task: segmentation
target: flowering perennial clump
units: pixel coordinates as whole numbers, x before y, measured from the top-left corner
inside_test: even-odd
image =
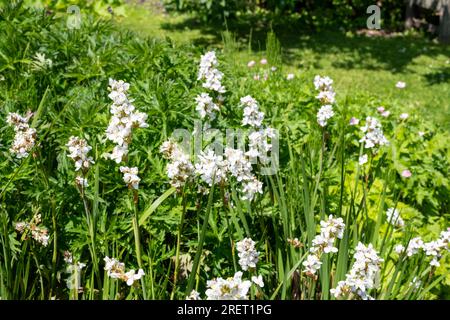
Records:
[[[42,222],[40,214],[36,214],[33,218],[31,222],[19,222],[15,223],[15,230],[21,234],[25,234],[27,240],[29,234],[31,234],[31,238],[37,242],[45,247],[48,245],[49,238],[48,231],[45,227],[41,227],[38,225]]]
[[[141,279],[145,274],[143,270],[139,269],[137,274],[135,270],[131,270],[125,273],[125,265],[114,258],[104,257],[105,265],[105,269],[109,277],[115,279],[119,279],[126,282],[128,286],[132,286],[136,281]]]
[[[350,271],[346,276],[345,281],[339,281],[337,287],[330,290],[331,294],[336,298],[358,299],[367,300],[374,300],[368,293],[368,291],[377,287],[376,281],[380,271],[381,264],[384,260],[378,257],[377,253],[373,248],[372,244],[366,246],[359,241],[354,256],[355,261]]]
[[[115,143],[116,144],[112,153],[107,156],[119,164],[124,160],[128,153],[128,147],[131,141],[132,133],[132,129],[137,128],[145,128],[149,126],[146,122],[147,114],[137,111],[134,105],[132,104],[133,100],[130,100],[127,95],[130,85],[122,80],[117,81],[109,78],[109,90],[111,91],[108,97],[113,101],[110,110],[112,117],[106,130],[107,139]]]
[[[246,271],[250,268],[256,268],[256,264],[258,263],[260,253],[256,250],[255,245],[256,243],[250,238],[245,238],[241,241],[237,242],[236,248],[237,248],[239,260],[239,265],[241,266],[242,270]]]
[[[321,229],[320,234],[316,235],[312,242],[312,246],[310,249],[310,253],[302,264],[305,268],[304,272],[308,275],[314,277],[315,273],[320,269],[322,262],[320,261],[322,253],[335,253],[339,250],[333,246],[336,238],[342,239],[345,226],[342,218],[334,218],[333,215],[329,215],[328,220],[320,222]]]
[[[32,112],[28,112],[25,118],[17,113],[9,113],[7,117],[7,122],[9,125],[14,127],[15,135],[14,140],[10,149],[10,152],[16,155],[17,158],[24,158],[28,156],[35,144],[36,138],[36,130],[30,127],[28,123],[33,114]]]
[[[225,279],[219,277],[212,280],[207,281],[207,289],[205,293],[207,297],[207,300],[248,300],[248,292],[251,286],[252,282],[248,280],[242,280],[243,273],[239,271],[232,277]]]

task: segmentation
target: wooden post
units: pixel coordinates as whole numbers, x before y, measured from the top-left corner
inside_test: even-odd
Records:
[[[450,44],[450,0],[442,0],[441,13],[440,17],[439,32],[439,41],[443,43]]]

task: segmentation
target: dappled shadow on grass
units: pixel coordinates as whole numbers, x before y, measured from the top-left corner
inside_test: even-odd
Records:
[[[431,85],[439,84],[444,83],[450,83],[450,67],[446,67],[436,72],[430,73],[425,74],[424,76],[428,84]]]
[[[439,45],[419,35],[374,36],[358,35],[337,30],[336,28],[319,30],[305,22],[291,17],[272,17],[253,15],[246,15],[223,23],[217,20],[206,23],[194,17],[187,18],[181,22],[173,23],[164,23],[161,28],[173,32],[196,29],[203,35],[208,35],[208,38],[192,39],[195,45],[212,46],[222,44],[222,31],[227,29],[233,33],[242,47],[247,48],[249,41],[253,50],[257,52],[265,49],[265,42],[267,34],[270,30],[274,31],[281,43],[283,50],[284,63],[298,67],[303,65],[294,65],[301,57],[303,51],[308,50],[310,55],[308,65],[315,65],[325,55],[332,55],[331,65],[336,68],[349,69],[363,69],[372,70],[379,69],[388,70],[395,73],[404,71],[407,66],[417,57],[422,55],[433,57],[444,55],[450,56],[450,46]]]

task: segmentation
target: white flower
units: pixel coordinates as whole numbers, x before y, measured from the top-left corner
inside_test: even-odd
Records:
[[[235,177],[238,182],[239,182],[251,179],[253,177],[251,164],[245,155],[242,150],[226,147],[224,155],[227,162],[229,172]]]
[[[288,75],[287,73],[286,79],[289,80],[293,80],[295,77],[295,75],[291,73],[289,73]]]
[[[177,189],[181,189],[184,185],[193,175],[194,171],[194,167],[190,161],[189,156],[183,153],[179,153],[177,157],[172,158],[170,163],[168,163],[166,168],[167,174],[170,180],[170,184]]]
[[[91,166],[89,165],[94,163],[93,159],[88,154],[92,148],[88,145],[86,140],[75,136],[71,136],[68,143],[65,145],[68,147],[69,151],[68,157],[72,159],[75,163],[75,171],[81,170],[86,171]]]
[[[264,58],[260,60],[260,64],[265,65],[268,63],[267,59]]]
[[[252,276],[251,278],[252,282],[259,286],[261,288],[265,287],[264,286],[264,282],[263,279],[261,275],[256,276]]]
[[[75,183],[79,186],[84,188],[88,187],[88,183],[87,179],[80,176],[77,176],[75,179]]]
[[[390,115],[390,111],[383,111],[385,112],[381,113],[381,117],[382,116],[386,118]]]
[[[425,132],[421,131],[419,131],[418,134],[421,138],[422,137],[425,135]]]
[[[340,281],[335,289],[330,290],[331,294],[336,298],[341,298],[346,296],[350,293],[354,294],[362,300],[370,300],[374,299],[366,292],[376,287],[376,280],[379,275],[381,263],[385,260],[379,258],[375,250],[373,249],[372,244],[366,246],[360,242],[356,247],[354,257],[355,261],[350,271],[346,276],[345,281]]]
[[[217,156],[213,150],[207,150],[207,152],[201,152],[198,157],[199,158],[199,162],[195,164],[195,170],[196,174],[200,175],[201,179],[210,186],[212,186],[213,178],[216,185],[227,181],[227,162],[223,158],[223,156],[218,155]]]
[[[45,227],[41,227],[38,225],[42,222],[40,214],[36,214],[38,215],[35,215],[30,223],[26,222],[19,222],[15,223],[15,230],[21,234],[25,232],[30,233],[32,238],[41,245],[46,246],[48,245],[49,239],[48,231]]]
[[[359,123],[360,120],[358,118],[352,117],[350,120],[349,124],[353,126],[354,125],[360,124]]]
[[[404,113],[400,114],[399,118],[402,120],[406,120],[409,116],[409,114],[407,113]]]
[[[256,268],[256,264],[258,263],[259,257],[259,252],[256,250],[255,245],[256,243],[250,238],[244,238],[243,240],[238,242],[236,246],[238,253],[239,260],[239,264],[244,272],[250,268]]]
[[[192,290],[188,297],[186,297],[186,300],[202,300],[199,293],[195,290]]]
[[[196,96],[195,100],[197,103],[196,109],[199,113],[201,118],[203,119],[207,116],[211,119],[209,120],[214,120],[216,116],[214,112],[215,111],[219,111],[220,109],[218,105],[214,103],[211,97],[206,93],[201,93],[203,94]]]
[[[400,254],[404,252],[405,251],[405,247],[401,244],[397,244],[394,248],[394,251],[398,254]]]
[[[33,114],[34,113],[28,112],[26,116],[24,117],[16,113],[9,113],[7,117],[7,122],[9,125],[14,127],[15,135],[10,151],[11,153],[15,154],[17,158],[24,158],[28,156],[35,144],[36,138],[36,131],[34,128],[30,128],[28,122]]]
[[[121,165],[120,170],[124,175],[123,179],[126,184],[127,184],[129,188],[138,189],[140,180],[142,180],[137,176],[138,172],[138,168],[137,167],[133,167],[129,168],[129,167],[122,166]]]
[[[113,149],[112,153],[109,155],[110,159],[114,161],[118,164],[121,163],[124,157],[127,156],[128,152],[128,144],[124,144],[122,145],[116,145]]]
[[[406,250],[408,258],[418,253],[420,249],[422,249],[424,245],[424,244],[423,240],[419,237],[414,237],[416,238],[411,239]]]
[[[264,113],[259,111],[259,107],[257,101],[250,96],[246,96],[240,99],[241,104],[244,108],[244,116],[242,121],[242,125],[249,125],[253,127],[260,127],[264,118]]]
[[[327,76],[326,77],[322,77],[318,75],[316,75],[314,79],[314,85],[316,90],[324,91],[328,91],[330,89],[333,82],[333,80]]]
[[[393,225],[397,227],[404,227],[404,222],[399,213],[398,210],[397,210],[393,208],[389,208],[386,213],[388,222]]]
[[[133,269],[125,273],[125,267],[124,263],[118,261],[117,259],[106,256],[104,259],[105,263],[105,267],[104,268],[107,272],[108,276],[113,279],[119,279],[126,282],[128,286],[132,286],[136,281],[141,279],[145,274],[143,270],[139,269],[137,273]]]
[[[421,287],[422,283],[422,281],[416,277],[415,276],[409,284],[409,285],[415,289],[419,289]]]
[[[256,193],[260,193],[261,194],[263,193],[262,189],[263,183],[258,180],[254,177],[252,179],[244,181],[243,184],[242,193],[244,194],[242,197],[243,200],[253,200],[254,197]]]
[[[330,89],[326,91],[320,91],[318,95],[315,97],[323,104],[333,104],[335,101],[335,92],[331,89]]]
[[[396,84],[396,88],[403,89],[406,87],[406,83],[402,81],[398,81]]]
[[[364,142],[366,148],[373,148],[376,146],[381,146],[386,145],[389,143],[385,136],[384,136],[380,122],[376,118],[366,117],[366,122],[364,126],[360,128],[364,135],[358,142]]]
[[[218,65],[217,59],[214,51],[210,51],[203,55],[201,57],[200,65],[197,80],[204,80],[203,87],[220,93],[225,93],[225,87],[222,86],[221,81],[224,74],[218,70],[214,67]]]
[[[261,163],[267,163],[270,158],[269,154],[272,149],[272,145],[269,141],[269,139],[276,138],[276,132],[273,128],[267,127],[269,128],[259,129],[251,132],[248,137],[249,141],[248,147],[249,149],[246,153],[247,156],[253,159],[258,157]]]
[[[207,289],[205,293],[207,297],[207,300],[248,300],[248,292],[251,285],[251,281],[246,280],[242,282],[242,272],[236,272],[234,277],[226,279],[218,278],[211,280],[207,281]]]
[[[332,117],[334,116],[334,112],[332,106],[330,105],[323,105],[319,110],[317,114],[317,120],[319,124],[319,125],[323,127],[327,125],[327,121]]]
[[[316,271],[320,269],[321,264],[320,259],[322,253],[334,253],[338,252],[338,248],[334,247],[334,243],[336,238],[342,239],[344,232],[345,225],[342,218],[334,218],[333,215],[329,215],[328,220],[321,221],[320,224],[321,227],[320,234],[316,235],[312,242],[312,246],[310,249],[310,254],[307,258],[303,263],[305,267],[304,273],[305,272],[310,275],[314,275]]]
[[[255,65],[255,61],[253,60],[252,60],[248,62],[247,66],[250,68],[254,66]]]
[[[367,163],[368,161],[368,155],[366,154],[362,154],[364,155],[360,156],[358,161],[360,166],[361,166]]]
[[[305,267],[304,272],[308,273],[309,274],[315,274],[320,268],[322,263],[317,255],[311,254],[309,255],[308,255],[305,261],[303,261],[302,265]]]
[[[140,280],[145,274],[143,270],[141,269],[140,268],[136,274],[135,271],[136,270],[131,270],[125,273],[124,274],[124,279],[129,287],[133,285],[135,281]]]
[[[132,103],[133,101],[128,98],[127,93],[130,87],[130,85],[122,80],[117,81],[110,78],[109,81],[109,87],[110,93],[108,96],[113,102],[110,109],[112,116],[106,131],[106,138],[116,144],[116,145],[111,154],[106,155],[112,160],[119,164],[128,153],[128,148],[130,141],[131,143],[132,130],[136,128],[144,128],[148,127],[147,121],[147,114],[137,111],[135,107]]]

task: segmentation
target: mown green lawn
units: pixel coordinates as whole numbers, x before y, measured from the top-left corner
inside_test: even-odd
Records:
[[[406,35],[402,34],[390,37],[373,37],[361,36],[354,33],[333,30],[312,32],[282,26],[273,27],[281,42],[283,55],[284,72],[297,74],[306,73],[328,75],[334,79],[338,98],[353,97],[364,97],[361,101],[372,101],[388,107],[393,105],[412,114],[417,113],[424,117],[432,117],[436,123],[450,129],[450,47],[441,45],[423,36],[416,34]],[[161,38],[169,37],[176,42],[187,43],[209,47],[223,47],[222,34],[224,28],[216,24],[205,24],[188,15],[176,15],[165,13],[149,5],[126,8],[127,16],[118,20],[123,26],[142,34]],[[270,28],[268,21],[249,20],[248,22],[228,23],[229,30],[235,35],[240,50],[235,54],[236,61],[245,66],[249,60],[265,57],[265,37]],[[398,89],[394,86],[399,80],[406,83],[406,89]]]

